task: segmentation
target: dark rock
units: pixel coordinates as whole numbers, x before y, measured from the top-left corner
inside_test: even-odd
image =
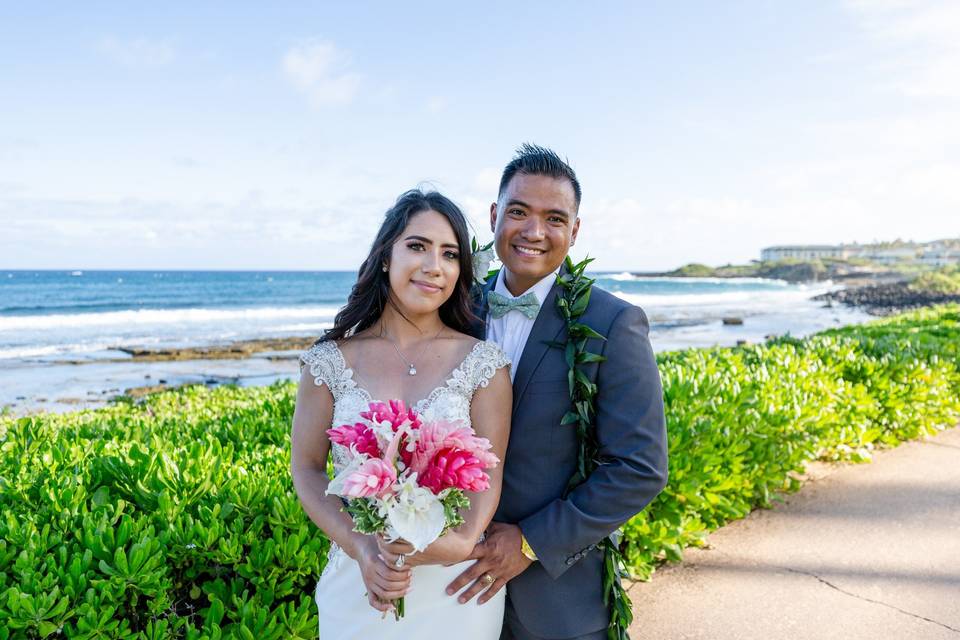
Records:
[[[743,339],[739,339],[735,342],[737,346],[745,346],[749,344],[748,340]]]
[[[725,317],[722,321],[724,325],[743,325],[744,322],[742,318],[736,317]]]
[[[888,315],[907,310],[944,303],[960,302],[960,295],[951,295],[912,290],[906,283],[898,282],[838,290],[816,296],[814,300],[822,301],[837,302],[850,306],[859,307],[873,315]]]

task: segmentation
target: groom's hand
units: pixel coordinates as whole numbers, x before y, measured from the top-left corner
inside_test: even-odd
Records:
[[[484,541],[476,545],[468,559],[478,560],[473,565],[462,573],[446,589],[447,595],[453,595],[466,585],[471,584],[457,599],[462,604],[467,603],[480,592],[484,592],[478,599],[477,603],[482,605],[495,595],[511,579],[523,572],[533,562],[521,552],[521,530],[517,525],[493,522],[488,527]],[[485,576],[494,578],[492,582]]]

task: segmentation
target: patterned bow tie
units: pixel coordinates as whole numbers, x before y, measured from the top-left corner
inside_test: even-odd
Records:
[[[535,319],[540,309],[540,302],[536,295],[532,292],[528,292],[517,298],[510,298],[493,291],[488,294],[488,303],[491,316],[495,319],[501,318],[510,311],[514,310],[518,311],[531,320]]]

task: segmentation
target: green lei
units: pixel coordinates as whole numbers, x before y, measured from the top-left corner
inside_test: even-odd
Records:
[[[587,350],[588,339],[606,340],[604,336],[578,320],[587,309],[594,280],[584,276],[585,268],[594,260],[588,257],[575,265],[568,255],[565,262],[567,273],[558,274],[557,283],[563,290],[556,300],[556,305],[567,326],[567,342],[551,342],[550,346],[563,349],[568,367],[568,379],[571,407],[562,420],[563,425],[575,425],[578,439],[577,470],[568,482],[565,494],[582,484],[601,463],[595,423],[597,387],[580,368],[585,364],[604,362],[605,357]],[[611,617],[608,632],[608,640],[629,640],[628,628],[632,621],[632,602],[623,587],[620,578],[626,575],[624,558],[618,544],[610,537],[606,537],[597,545],[603,553],[603,590],[604,604],[609,607]]]
[[[556,305],[567,326],[567,342],[551,341],[550,346],[564,350],[566,362],[569,368],[568,379],[571,408],[563,417],[561,425],[576,425],[578,444],[577,469],[568,482],[564,496],[584,482],[601,463],[595,425],[597,385],[591,382],[581,368],[586,364],[604,362],[605,357],[587,350],[586,346],[589,339],[606,340],[604,336],[578,320],[587,309],[594,280],[584,276],[585,269],[594,259],[588,258],[575,265],[568,255],[565,260],[566,273],[557,274],[557,283],[563,290],[556,300]],[[617,543],[609,536],[596,545],[603,553],[603,590],[604,604],[610,609],[610,622],[608,628],[608,640],[629,640],[628,628],[632,621],[632,603],[619,578],[627,575],[623,554]],[[479,248],[474,239],[473,252],[490,250],[492,243]],[[486,274],[488,278],[497,274],[499,270],[491,270]]]

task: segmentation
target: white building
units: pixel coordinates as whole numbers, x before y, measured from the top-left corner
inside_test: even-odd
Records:
[[[923,264],[938,267],[956,264],[960,264],[960,250],[941,249],[925,250],[918,260]]]
[[[823,245],[783,245],[764,248],[761,253],[761,257],[762,261],[775,261],[787,259],[845,258],[846,257],[843,246]]]
[[[880,264],[917,263],[933,266],[943,266],[953,264],[960,264],[960,239],[947,239],[928,243],[898,242],[881,244],[809,245],[783,245],[764,248],[761,253],[761,261],[777,261],[787,259],[809,260],[823,258],[833,258],[844,259],[857,258]]]

